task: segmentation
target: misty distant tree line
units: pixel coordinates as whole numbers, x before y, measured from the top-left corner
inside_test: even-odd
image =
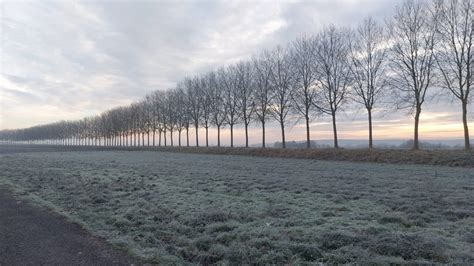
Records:
[[[311,148],[310,122],[322,115],[330,116],[332,120],[334,147],[338,148],[337,116],[344,107],[350,103],[361,105],[367,111],[369,138],[369,147],[373,148],[372,112],[381,107],[386,108],[389,101],[400,109],[408,109],[414,116],[414,130],[413,149],[419,149],[418,129],[420,116],[429,90],[437,86],[454,97],[462,110],[462,120],[464,128],[465,149],[470,149],[468,122],[468,105],[471,99],[470,92],[472,81],[473,66],[474,0],[418,1],[409,0],[396,7],[395,15],[383,23],[368,17],[354,29],[329,25],[313,36],[302,36],[284,47],[278,46],[255,55],[251,59],[218,69],[199,76],[186,77],[174,88],[164,91],[158,90],[148,94],[142,101],[107,111],[97,116],[87,117],[78,121],[64,121],[22,129],[0,131],[0,140],[11,142],[47,143],[69,145],[144,146],[190,146],[190,138],[194,137],[196,146],[203,145],[199,140],[199,128],[205,128],[205,146],[209,146],[209,127],[217,128],[217,146],[221,146],[221,129],[230,129],[230,146],[234,147],[234,127],[243,125],[245,132],[245,147],[249,146],[249,124],[256,123],[262,127],[262,147],[265,147],[265,131],[267,121],[275,120],[280,126],[282,147],[286,148],[285,131],[287,123],[301,119],[306,125],[306,147]],[[435,97],[446,97],[447,94],[439,94]],[[177,141],[172,135],[177,132]],[[189,136],[192,129],[195,136]]]

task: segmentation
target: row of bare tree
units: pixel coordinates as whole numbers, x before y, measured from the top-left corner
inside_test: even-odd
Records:
[[[208,131],[210,127],[217,127],[217,146],[221,145],[220,133],[222,128],[230,127],[230,147],[234,146],[234,127],[242,124],[245,130],[245,146],[249,145],[248,136],[249,124],[256,120],[262,126],[262,147],[265,147],[265,123],[272,118],[280,124],[282,144],[285,148],[285,126],[288,122],[301,119],[305,121],[307,144],[310,148],[310,121],[322,114],[331,115],[334,138],[334,147],[338,148],[337,115],[348,102],[360,104],[367,110],[369,129],[369,147],[373,148],[372,125],[372,111],[388,103],[387,99],[392,99],[398,108],[408,108],[414,115],[414,150],[419,148],[418,132],[420,115],[429,90],[437,86],[458,99],[461,105],[466,149],[470,149],[469,133],[467,120],[473,69],[474,0],[422,1],[408,0],[396,8],[395,16],[382,24],[371,18],[366,19],[355,29],[328,26],[315,35],[302,37],[283,48],[279,46],[272,50],[262,52],[250,60],[209,72],[201,76],[187,77],[174,88],[166,91],[155,91],[137,103],[107,111],[98,116],[75,121],[67,121],[17,130],[5,130],[0,133],[0,139],[14,141],[46,141],[73,145],[80,144],[136,146],[143,145],[156,145],[155,141],[158,134],[158,145],[168,145],[167,134],[171,145],[175,145],[172,134],[178,132],[178,145],[181,146],[181,133],[186,132],[186,145],[189,145],[189,132],[192,127],[195,133],[195,145],[199,146],[199,128],[205,128],[205,146],[209,145]],[[446,97],[446,93],[437,97]]]

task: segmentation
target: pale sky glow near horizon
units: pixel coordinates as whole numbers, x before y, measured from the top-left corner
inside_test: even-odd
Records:
[[[341,26],[354,27],[364,18],[370,15],[382,23],[393,14],[395,7],[402,1],[384,0],[325,0],[301,2],[272,2],[176,1],[101,1],[91,2],[69,1],[33,1],[29,2],[1,1],[0,9],[0,130],[27,127],[64,120],[74,120],[98,114],[111,108],[137,101],[151,91],[171,89],[186,76],[198,75],[212,69],[247,59],[263,50],[286,44],[299,36],[315,34],[323,27],[331,23]],[[420,140],[441,139],[463,139],[460,102],[446,94],[434,100],[428,99],[424,106],[420,123]],[[411,139],[413,130],[413,117],[404,110],[389,107],[374,111],[374,139]],[[348,108],[338,115],[338,134],[341,139],[367,139],[367,116],[364,108]],[[311,125],[313,139],[332,139],[332,127],[329,116],[321,116],[314,119]],[[287,140],[305,140],[305,131],[303,121],[296,123],[290,120],[287,131]],[[271,123],[267,131],[267,142],[280,141],[280,130],[276,123]],[[262,136],[259,123],[253,123],[250,133],[250,143],[259,143]],[[472,103],[469,108],[469,128],[472,138],[474,130],[474,108]],[[236,132],[236,144],[242,144],[244,140],[243,130],[239,127]],[[222,130],[222,143],[228,144],[228,128]],[[211,130],[210,137],[215,144],[215,130]],[[204,143],[204,131],[200,130],[200,141]]]

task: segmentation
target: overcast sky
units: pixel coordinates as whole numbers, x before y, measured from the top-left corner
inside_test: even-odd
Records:
[[[382,21],[393,14],[394,8],[399,2],[392,0],[355,0],[321,1],[271,3],[263,1],[258,2],[190,1],[179,2],[173,1],[128,2],[121,1],[73,2],[51,2],[47,1],[17,2],[2,1],[0,17],[1,28],[0,111],[0,129],[25,127],[67,119],[79,119],[85,116],[98,114],[107,109],[141,99],[148,91],[170,89],[185,76],[197,74],[247,58],[263,49],[285,44],[301,35],[315,33],[322,27],[330,23],[346,26],[354,26],[364,17],[371,15]],[[422,117],[421,138],[462,138],[462,129],[458,102],[446,96],[445,99],[428,103]],[[411,138],[412,117],[402,111],[395,114],[392,110],[375,114],[375,138]],[[365,138],[367,134],[364,109],[341,113],[340,133],[342,138]],[[314,138],[330,138],[331,128],[326,118],[321,117],[312,124]],[[289,129],[289,140],[304,139],[304,129],[294,122]],[[278,130],[269,132],[271,142],[279,139]],[[252,142],[259,142],[259,132],[255,129],[252,135]],[[472,105],[469,118],[473,118]]]

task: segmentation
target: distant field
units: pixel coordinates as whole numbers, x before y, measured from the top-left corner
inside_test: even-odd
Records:
[[[48,152],[25,150],[21,153],[6,152],[5,148],[0,156],[0,183],[12,187],[25,197],[48,204],[84,225],[87,229],[115,244],[126,248],[136,255],[158,263],[185,262],[202,263],[270,264],[339,263],[437,263],[474,264],[474,172],[471,168],[417,165],[363,163],[225,155],[194,154],[152,151],[110,151]]]

